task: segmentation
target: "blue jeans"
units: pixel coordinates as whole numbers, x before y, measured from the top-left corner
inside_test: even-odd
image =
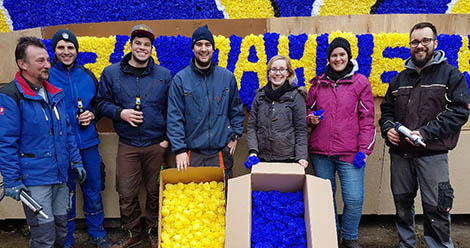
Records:
[[[81,149],[80,152],[83,164],[87,174],[86,181],[80,185],[83,193],[83,209],[89,236],[92,238],[97,238],[106,236],[106,232],[103,227],[104,213],[101,195],[101,172],[100,168],[101,162],[101,158],[99,154],[98,145],[85,149]],[[71,246],[74,244],[74,239],[73,235],[75,231],[76,203],[76,199],[75,194],[76,190],[75,175],[73,171],[69,170],[68,186],[70,190],[69,198],[68,217],[68,228],[66,245]]]
[[[340,161],[338,156],[329,156],[314,154],[310,154],[310,157],[316,176],[327,179],[331,182],[335,212],[336,224],[338,236],[341,232],[344,240],[358,240],[358,229],[362,211],[364,196],[364,167],[358,169],[351,163]],[[341,231],[338,220],[336,202],[335,200],[336,184],[335,175],[338,171],[342,193],[342,197],[344,204]]]

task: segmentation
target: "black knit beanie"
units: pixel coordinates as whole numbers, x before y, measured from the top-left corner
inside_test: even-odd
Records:
[[[348,56],[348,60],[352,59],[351,49],[350,46],[349,42],[345,39],[341,37],[338,37],[334,39],[330,44],[327,51],[328,56],[327,58],[329,62],[330,56],[331,54],[334,49],[338,47],[342,47],[346,51]]]
[[[194,32],[192,36],[192,48],[194,48],[195,43],[200,40],[205,40],[209,41],[212,45],[214,50],[215,50],[215,43],[211,31],[209,30],[207,25],[203,25],[205,26],[199,27],[194,31]]]
[[[54,53],[57,44],[60,40],[64,40],[73,43],[78,53],[79,47],[78,41],[76,37],[71,31],[63,29],[59,30],[53,35],[52,40],[52,46]]]

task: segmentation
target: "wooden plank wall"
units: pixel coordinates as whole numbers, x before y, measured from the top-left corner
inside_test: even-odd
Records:
[[[470,15],[361,15],[356,16],[299,17],[264,19],[222,20],[166,20],[77,24],[48,27],[0,34],[0,52],[2,56],[0,63],[0,82],[9,82],[17,70],[14,60],[14,51],[18,37],[25,35],[30,35],[48,39],[59,29],[67,28],[79,36],[89,36],[106,37],[117,34],[128,35],[133,26],[140,23],[144,23],[151,27],[156,34],[170,36],[182,35],[190,37],[195,28],[207,23],[215,35],[223,35],[227,37],[233,34],[240,36],[245,36],[249,34],[263,34],[267,32],[276,32],[284,35],[306,33],[329,33],[339,30],[356,34],[390,32],[408,33],[410,28],[419,21],[430,21],[436,25],[439,33],[470,35]],[[389,159],[388,150],[378,132],[377,141],[374,152],[369,158],[366,169],[364,214],[393,214],[394,210],[389,183]],[[462,131],[461,140],[457,148],[450,153],[450,159],[451,181],[456,192],[453,213],[470,213],[470,195],[465,193],[470,184],[465,178],[470,172],[466,162],[470,160],[470,153],[466,152],[470,147],[470,131]],[[116,134],[108,131],[112,130],[112,123],[108,120],[104,120],[100,125],[100,130],[106,132],[100,134],[100,152],[107,166],[107,189],[103,193],[106,217],[119,217],[118,199],[115,189],[115,161],[118,139]],[[19,204],[7,198],[0,205],[0,219],[7,218],[23,218],[24,214]],[[240,142],[235,155],[235,163],[234,176],[242,175],[250,172],[242,165],[248,154],[245,136]],[[377,97],[375,101],[376,109],[376,120],[380,117],[379,106],[381,99]],[[342,208],[339,191],[337,197],[339,210]],[[174,156],[170,156],[170,164],[174,164]],[[311,166],[307,169],[307,173],[313,173]],[[418,203],[417,213],[421,211]],[[78,201],[81,206],[80,195]],[[79,209],[79,216],[83,216]]]

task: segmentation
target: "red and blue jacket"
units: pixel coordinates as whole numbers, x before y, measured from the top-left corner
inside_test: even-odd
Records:
[[[0,89],[0,168],[5,187],[13,187],[22,183],[28,186],[50,185],[64,183],[68,177],[68,169],[83,166],[66,111],[63,92],[46,81],[43,84],[48,96],[49,103],[33,91],[19,71],[14,80]]]

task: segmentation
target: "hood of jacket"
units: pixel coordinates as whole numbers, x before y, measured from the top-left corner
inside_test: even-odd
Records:
[[[432,59],[431,62],[424,66],[421,70],[427,67],[431,66],[435,64],[439,64],[443,62],[447,61],[447,59],[445,56],[445,52],[442,50],[439,50],[435,51]],[[413,70],[418,71],[418,69],[410,57],[410,58],[407,59],[404,64],[405,68]]]

